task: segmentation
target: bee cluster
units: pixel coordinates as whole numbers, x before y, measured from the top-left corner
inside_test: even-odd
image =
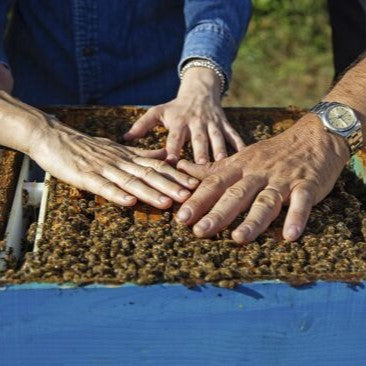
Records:
[[[304,234],[298,241],[290,243],[283,240],[281,234],[285,209],[265,233],[247,245],[238,245],[230,239],[231,229],[243,219],[243,214],[229,227],[212,239],[197,239],[188,228],[178,224],[174,219],[174,209],[159,213],[157,219],[145,221],[133,208],[120,207],[101,198],[77,189],[55,179],[51,180],[47,214],[42,238],[38,243],[38,251],[26,253],[22,267],[18,270],[10,269],[0,278],[0,282],[72,282],[77,284],[98,283],[118,284],[132,282],[142,285],[166,282],[178,282],[190,286],[208,283],[231,288],[240,283],[262,279],[280,279],[296,284],[307,283],[318,279],[333,280],[358,281],[366,275],[366,188],[349,170],[345,169],[329,196],[313,209]],[[288,127],[301,112],[290,111],[266,111],[256,110],[242,112],[228,110],[228,118],[243,135],[246,142],[252,142],[275,134]],[[94,116],[93,133],[104,137],[107,130],[117,142],[126,122],[113,124],[104,130],[99,126],[106,121]],[[156,129],[152,134],[136,143],[140,147],[155,148],[163,145],[166,134],[162,129]],[[190,158],[190,152],[186,149],[184,156]],[[30,229],[29,240],[34,237]],[[139,208],[149,212],[149,207]],[[127,122],[135,119],[134,114]]]

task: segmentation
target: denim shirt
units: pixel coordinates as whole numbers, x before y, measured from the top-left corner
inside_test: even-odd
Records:
[[[251,0],[25,0],[0,0],[0,28],[4,41],[0,46],[0,61],[9,65],[15,80],[13,95],[28,103],[35,105],[70,104],[138,104],[142,105],[162,103],[175,98],[179,83],[177,69],[189,58],[202,58],[209,59],[222,68],[229,81],[231,76],[231,65],[234,59],[240,42],[247,28],[251,10]],[[11,4],[13,5],[10,17],[6,17]]]

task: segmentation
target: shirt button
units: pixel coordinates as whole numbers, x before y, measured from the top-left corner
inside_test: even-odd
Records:
[[[89,56],[93,56],[95,52],[95,49],[93,47],[87,46],[88,47],[84,47],[83,50],[83,55],[88,57]]]

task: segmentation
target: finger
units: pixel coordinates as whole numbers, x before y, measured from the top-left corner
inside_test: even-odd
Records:
[[[230,122],[225,121],[223,124],[223,131],[226,141],[228,141],[232,147],[238,151],[242,149],[246,146],[241,137],[229,123]]]
[[[197,164],[206,164],[209,160],[208,141],[207,132],[203,125],[195,124],[190,128],[192,145],[193,150],[194,160]]]
[[[251,207],[248,214],[243,223],[236,228],[232,233],[232,238],[238,243],[247,243],[255,239],[260,234],[266,230],[273,220],[277,217],[280,212],[282,204],[282,195],[277,190],[268,188],[261,191],[256,198]]]
[[[179,210],[176,217],[179,222],[189,225],[198,221],[217,201],[229,186],[230,186],[234,183],[231,179],[214,174],[213,174],[204,179],[203,181],[189,199],[182,206]]]
[[[123,206],[133,206],[137,201],[136,197],[132,196],[110,181],[94,173],[91,173],[82,175],[82,188],[97,195],[99,195],[110,201]]]
[[[131,163],[123,163],[120,167],[126,172],[138,178],[145,183],[168,196],[178,202],[182,202],[186,200],[191,194],[189,190],[185,189],[175,182],[168,179],[151,167],[138,165]]]
[[[147,132],[160,123],[160,110],[156,107],[152,107],[141,117],[136,121],[127,133],[123,136],[125,140],[131,140],[140,137],[144,136]]]
[[[293,190],[290,197],[290,203],[288,211],[286,217],[283,230],[283,236],[286,240],[293,241],[299,238],[303,231],[310,214],[312,207],[314,203],[314,191],[312,187],[308,185],[297,185]]]
[[[164,148],[153,150],[147,150],[139,148],[134,147],[124,146],[124,148],[125,148],[131,152],[141,157],[156,159],[158,159],[162,160],[166,158],[167,154],[166,149]]]
[[[119,187],[131,194],[135,196],[142,201],[157,208],[161,209],[165,209],[171,206],[172,202],[171,198],[170,198],[147,185],[135,176],[112,166],[109,166],[104,169],[102,173],[105,178],[114,183]]]
[[[210,169],[212,165],[212,163],[208,163],[204,165],[199,165],[189,161],[183,159],[179,161],[177,165],[177,169],[181,170],[194,177],[200,180],[202,180],[208,176],[210,172]]]
[[[187,129],[185,125],[184,127],[175,127],[170,129],[167,138],[166,146],[167,156],[167,161],[176,164],[179,158],[180,152],[185,142]]]
[[[193,228],[194,233],[199,237],[209,237],[214,235],[219,231],[230,224],[240,212],[248,209],[258,191],[263,188],[263,179],[254,176],[252,177],[246,177],[228,188],[223,195],[208,214],[201,219]]]
[[[145,167],[153,167],[156,171],[172,181],[174,181],[187,188],[192,189],[196,188],[199,183],[199,180],[175,169],[171,165],[164,161],[154,159],[150,159],[146,158],[137,157],[133,159],[135,163]]]
[[[208,126],[208,132],[212,149],[213,156],[215,161],[217,161],[227,157],[227,153],[226,149],[225,140],[222,132],[219,127],[215,124],[211,122]]]

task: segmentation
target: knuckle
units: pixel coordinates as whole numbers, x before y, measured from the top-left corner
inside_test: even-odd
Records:
[[[126,173],[121,178],[122,183],[126,186],[131,186],[135,184],[139,181],[137,177],[133,175]]]
[[[246,191],[244,188],[240,187],[229,187],[226,191],[228,198],[232,198],[243,199],[246,195]]]
[[[112,195],[116,188],[114,184],[112,182],[108,181],[109,182],[102,183],[100,187],[99,186],[100,195],[105,197],[108,198]]]
[[[155,174],[155,170],[151,167],[147,167],[143,169],[143,176],[144,178],[148,178],[153,175]]]
[[[224,214],[224,213],[217,209],[213,209],[215,210],[211,210],[211,211],[207,216],[207,218],[215,224],[218,223],[224,222],[226,218]]]
[[[196,116],[191,119],[192,126],[193,125],[197,127],[199,126],[200,128],[204,122],[204,118],[201,116]]]
[[[299,209],[292,209],[291,211],[291,215],[293,219],[297,220],[301,220],[306,214],[308,210],[304,209],[303,210]]]
[[[249,226],[252,231],[254,231],[261,227],[263,225],[263,221],[258,220],[254,218],[252,218],[250,219],[245,221],[245,226]]]
[[[166,169],[171,166],[166,162],[161,160],[154,160],[154,165],[157,170],[164,170]]]
[[[77,156],[75,160],[76,160],[76,165],[79,170],[84,170],[89,164],[89,163],[88,159],[83,156]]]
[[[308,189],[303,188],[299,188],[297,192],[301,197],[307,201],[311,201],[313,199],[314,195],[312,191]]]
[[[203,133],[199,132],[200,133],[196,133],[193,138],[192,140],[195,142],[203,142],[201,141],[205,139],[205,135]]]
[[[216,128],[212,130],[212,136],[215,137],[221,137],[222,135],[222,133],[220,129]]]
[[[278,201],[278,200],[277,196],[273,195],[266,194],[264,193],[265,194],[260,194],[255,202],[256,205],[262,207],[269,208],[267,209],[272,210],[277,207]]]
[[[224,184],[224,183],[222,179],[219,175],[214,174],[203,180],[205,181],[203,181],[205,189],[210,190],[215,190],[218,188],[222,187]]]

